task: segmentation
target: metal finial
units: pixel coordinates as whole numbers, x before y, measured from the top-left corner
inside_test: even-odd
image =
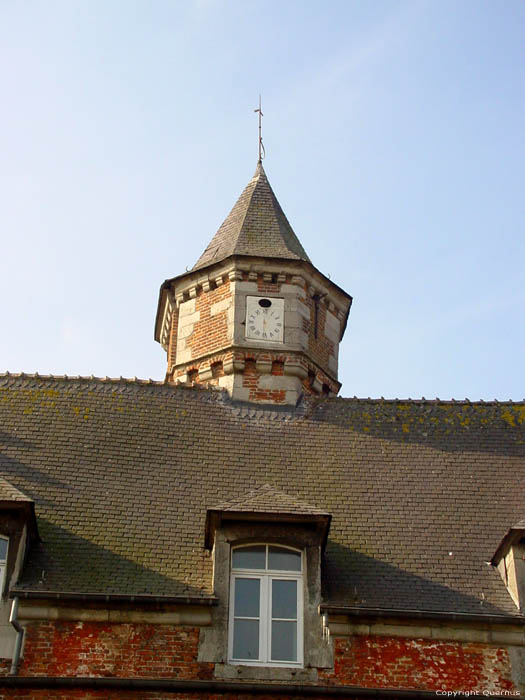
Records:
[[[262,139],[262,119],[263,115],[261,105],[261,95],[259,95],[259,107],[253,111],[259,114],[258,120],[259,124],[258,129],[259,127],[259,152],[258,161],[260,164],[265,156],[265,150]]]

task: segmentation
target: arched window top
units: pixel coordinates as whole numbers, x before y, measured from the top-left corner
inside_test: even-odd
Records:
[[[249,545],[243,545],[236,547],[232,551],[232,570],[250,570],[274,572],[287,572],[300,573],[302,570],[302,552],[296,549],[279,545],[267,544],[253,544]]]

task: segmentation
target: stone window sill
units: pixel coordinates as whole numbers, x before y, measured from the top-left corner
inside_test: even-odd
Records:
[[[272,681],[317,682],[317,670],[313,668],[294,668],[292,667],[282,668],[277,667],[253,666],[215,663],[214,677],[217,678],[231,680],[249,680]]]

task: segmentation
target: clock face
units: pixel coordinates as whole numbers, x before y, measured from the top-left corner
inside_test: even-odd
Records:
[[[284,336],[284,299],[247,296],[246,333],[246,338],[261,341],[282,343]]]

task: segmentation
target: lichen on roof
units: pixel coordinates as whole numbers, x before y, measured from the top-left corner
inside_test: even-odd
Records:
[[[232,402],[222,392],[190,389],[139,380],[0,375],[0,473],[13,487],[34,501],[42,542],[32,547],[20,589],[112,593],[209,596],[212,592],[212,561],[204,547],[205,512],[219,504],[242,504],[247,492],[267,485],[298,503],[333,515],[323,562],[323,600],[330,603],[443,611],[517,613],[500,578],[486,565],[505,532],[522,517],[525,494],[525,403],[414,401],[308,398],[298,406],[280,409]]]

